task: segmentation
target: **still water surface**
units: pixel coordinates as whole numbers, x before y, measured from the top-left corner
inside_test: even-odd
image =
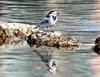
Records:
[[[66,37],[72,37],[80,41],[80,45],[78,48],[70,49],[59,49],[51,47],[47,47],[35,49],[40,53],[38,55],[34,50],[34,48],[30,48],[26,41],[15,42],[11,40],[6,42],[6,43],[1,46],[0,47],[0,77],[54,77],[52,76],[59,77],[100,77],[100,68],[100,64],[97,65],[99,65],[98,70],[99,68],[99,71],[93,69],[95,68],[91,67],[96,65],[97,64],[93,64],[94,60],[99,56],[92,52],[91,47],[94,43],[94,41],[96,38],[96,37],[100,35],[100,1],[98,0],[0,0],[0,21],[15,23],[14,22],[20,23],[37,24],[43,19],[43,17],[51,10],[55,10],[59,12],[60,13],[59,18],[57,25],[57,27],[53,27],[54,30],[58,30],[63,32]],[[47,70],[49,69],[45,66],[45,64],[41,59],[40,55],[45,56],[45,54],[48,54],[48,52],[52,52],[53,50],[53,53],[50,53],[52,57],[53,58],[57,60],[57,64],[58,70],[55,74],[53,74]],[[99,57],[99,61],[100,63],[100,58]]]

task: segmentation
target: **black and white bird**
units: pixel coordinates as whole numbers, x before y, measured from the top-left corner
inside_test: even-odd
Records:
[[[41,22],[39,26],[36,26],[42,28],[54,26],[56,25],[58,18],[58,13],[55,11],[50,11],[44,18],[42,22]]]

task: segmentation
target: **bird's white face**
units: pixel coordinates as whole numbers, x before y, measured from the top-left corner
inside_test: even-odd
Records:
[[[49,21],[51,25],[55,25],[56,21],[57,23],[58,18],[57,14],[59,14],[55,11],[53,11],[49,12],[50,19],[49,20]]]

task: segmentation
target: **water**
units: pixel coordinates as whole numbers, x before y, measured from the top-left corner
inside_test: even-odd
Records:
[[[47,47],[35,49],[39,52],[39,54],[35,53],[33,48],[30,48],[26,41],[15,41],[9,40],[4,44],[1,46],[0,47],[0,76],[3,77],[53,77],[51,76],[60,77],[100,77],[100,60],[99,56],[92,52],[91,47],[92,45],[93,47],[94,41],[100,34],[100,8],[100,1],[98,0],[0,0],[0,21],[8,22],[15,23],[13,22],[22,23],[35,24],[37,25],[50,10],[55,10],[59,12],[60,13],[59,18],[57,25],[57,27],[53,27],[54,30],[58,30],[63,32],[66,37],[70,37],[69,36],[73,37],[78,40],[79,40],[80,44],[81,45],[77,48],[69,49],[59,49],[51,47]],[[56,59],[57,61],[57,65],[58,71],[54,74],[48,71],[48,69],[45,64],[41,59],[41,55],[43,57],[45,57],[45,54],[47,54],[50,53],[52,58]],[[98,65],[98,68],[95,67]],[[49,51],[53,51],[53,53],[51,52]]]

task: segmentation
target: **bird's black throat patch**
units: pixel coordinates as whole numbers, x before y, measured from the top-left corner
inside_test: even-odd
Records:
[[[52,16],[54,21],[56,20],[56,16]]]

